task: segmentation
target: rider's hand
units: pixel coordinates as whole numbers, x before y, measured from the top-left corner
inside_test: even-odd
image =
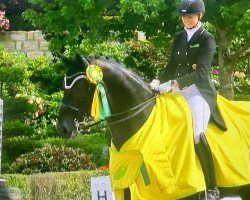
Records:
[[[157,89],[158,89],[158,90],[162,95],[162,93],[166,93],[170,92],[173,88],[172,83],[171,85],[171,81],[166,82],[164,83],[159,85]]]
[[[160,81],[157,79],[153,79],[151,83],[149,84],[152,90],[154,90],[158,91],[158,86],[160,85]]]

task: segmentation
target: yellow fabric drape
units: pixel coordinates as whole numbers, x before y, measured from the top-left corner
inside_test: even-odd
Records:
[[[190,195],[200,191],[205,190],[205,183],[200,164],[194,150],[192,122],[191,112],[185,99],[178,93],[169,93],[160,96],[156,99],[156,103],[148,119],[138,132],[125,143],[118,152],[112,144],[110,151],[110,175],[113,189],[117,188],[113,180],[115,172],[122,165],[118,165],[125,162],[113,154],[125,153],[132,150],[140,152],[143,156],[143,161],[149,174],[150,184],[145,187],[142,175],[140,171],[136,177],[126,176],[132,172],[127,172],[122,178],[127,180],[120,180],[124,183],[131,183],[123,187],[130,187],[132,196],[132,200],[169,200],[176,199]],[[225,132],[220,131],[215,125],[209,124],[206,134],[214,156],[215,166],[215,170],[218,186],[238,186],[250,183],[250,158],[249,154],[250,146],[250,102],[231,102],[219,96],[218,99],[219,108],[229,130]],[[123,199],[120,186],[116,194],[117,199]],[[138,165],[130,170],[137,170],[140,166]],[[129,160],[129,156],[125,159]]]
[[[96,87],[93,98],[91,110],[91,116],[94,117],[94,118],[96,121],[100,118],[99,113],[100,107],[99,92],[98,88]]]

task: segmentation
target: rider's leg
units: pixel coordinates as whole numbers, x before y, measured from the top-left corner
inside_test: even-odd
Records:
[[[217,188],[217,187],[214,170],[214,164],[211,150],[204,134],[203,133],[200,135],[200,139],[199,143],[195,144],[195,150],[200,162],[203,172],[206,184],[207,189],[206,194],[207,198],[204,199],[211,200],[218,200],[220,199],[219,195],[219,191]]]
[[[193,128],[194,136],[194,142],[197,143],[199,142],[201,133],[205,133],[206,130],[208,125],[211,113],[210,110],[208,103],[207,103],[198,89],[195,85],[192,85],[182,90],[174,90],[177,92],[181,93],[185,98],[188,104],[191,111],[192,117]]]
[[[193,120],[194,140],[196,153],[200,161],[204,176],[207,188],[206,195],[207,196],[206,200],[215,200],[219,199],[219,192],[216,185],[214,170],[214,165],[211,151],[205,136],[204,134],[207,128],[209,122],[210,114],[210,110],[209,106],[195,85],[191,85],[191,86],[183,90],[179,91],[185,98],[191,110]]]

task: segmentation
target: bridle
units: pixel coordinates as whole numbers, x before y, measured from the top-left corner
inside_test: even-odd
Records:
[[[86,119],[81,122],[80,122],[76,119],[74,119],[75,126],[77,130],[77,132],[80,132],[81,130],[85,130],[100,123],[104,121],[106,121],[109,126],[113,125],[118,124],[127,120],[128,120],[142,112],[145,109],[150,105],[151,105],[151,101],[155,100],[157,96],[158,95],[154,95],[154,96],[143,102],[127,110],[116,113],[114,113],[104,119],[98,121],[94,123],[86,125]],[[87,78],[87,77],[84,72],[78,72],[70,76],[66,76],[65,74],[64,81],[64,89],[71,89],[78,80],[83,79],[89,80]],[[61,107],[65,107],[70,109],[76,112],[79,112],[79,108],[76,107],[65,103],[62,100],[61,105]],[[70,85],[67,85],[67,79],[72,79],[70,78],[74,78]],[[127,114],[129,114],[127,116],[117,120],[113,120],[112,122],[112,119],[119,117],[121,117]]]

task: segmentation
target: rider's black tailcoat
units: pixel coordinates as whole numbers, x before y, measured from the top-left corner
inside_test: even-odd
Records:
[[[184,30],[175,34],[172,49],[168,64],[163,70],[158,79],[162,82],[167,82],[165,81],[176,79],[179,85],[180,89],[195,84],[209,105],[210,106],[211,114],[210,120],[216,123],[221,130],[226,130],[226,127],[222,118],[218,110],[216,101],[217,97],[217,93],[211,80],[210,75],[210,69],[213,58],[216,51],[216,47],[215,40],[212,34],[207,31],[202,25],[194,34],[191,39],[187,42],[187,32]]]

